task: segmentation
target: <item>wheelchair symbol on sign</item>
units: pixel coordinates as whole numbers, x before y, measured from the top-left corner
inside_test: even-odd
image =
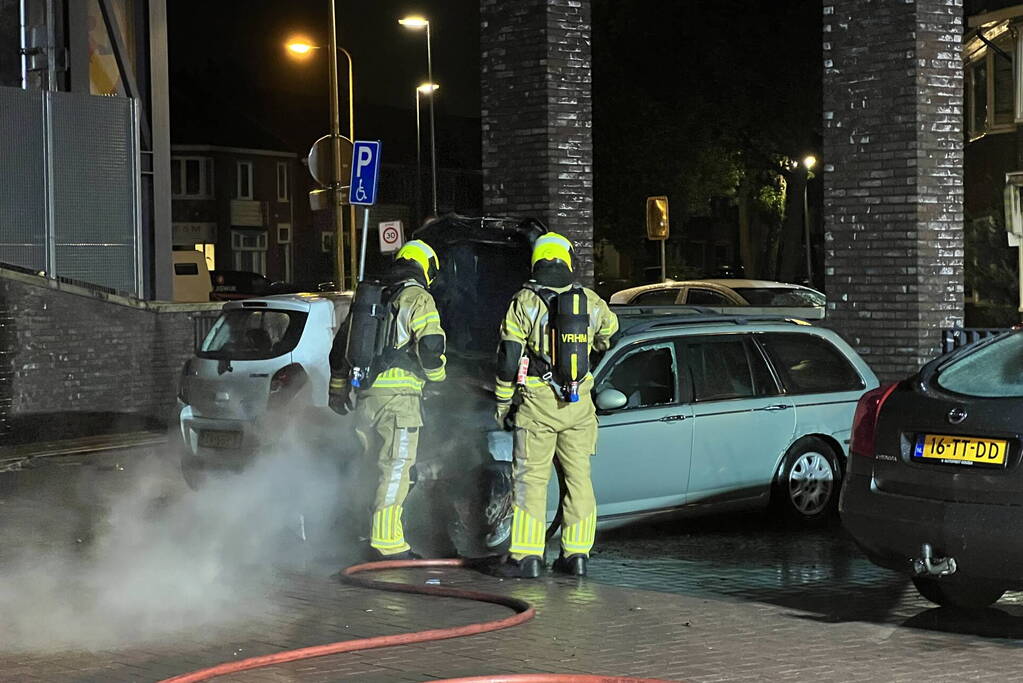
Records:
[[[360,178],[358,181],[358,185],[354,193],[354,197],[356,201],[360,202],[364,202],[368,199],[368,195],[363,186],[363,180]]]

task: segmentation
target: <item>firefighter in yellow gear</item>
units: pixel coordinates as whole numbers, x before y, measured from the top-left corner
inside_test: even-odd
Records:
[[[388,279],[387,336],[383,351],[368,379],[369,386],[359,391],[354,413],[356,432],[369,457],[376,456],[378,475],[372,511],[370,535],[371,552],[376,559],[407,559],[415,556],[404,536],[402,521],[403,505],[410,487],[410,470],[416,460],[419,432],[423,425],[421,404],[424,385],[442,381],[446,378],[445,335],[434,299],[428,290],[439,269],[439,260],[434,250],[425,242],[414,240],[404,245],[397,253]],[[336,341],[332,364],[331,392],[333,397],[355,390],[347,386],[350,367],[339,355]]]
[[[588,556],[594,541],[596,522],[596,503],[590,476],[590,458],[594,454],[597,436],[597,417],[591,395],[593,379],[589,373],[579,379],[576,400],[566,394],[567,387],[558,387],[551,368],[552,344],[549,296],[572,290],[585,299],[585,319],[581,321],[584,332],[565,335],[583,343],[583,353],[607,350],[619,320],[597,293],[573,283],[571,242],[557,233],[546,233],[535,241],[532,254],[532,279],[514,295],[501,326],[495,397],[497,401],[496,420],[504,428],[517,390],[521,401],[514,419],[513,503],[510,557],[497,571],[502,576],[537,578],[543,569],[548,484],[555,455],[563,471],[567,491],[564,497],[561,554],[552,567],[556,571],[579,576],[585,575]],[[524,358],[530,361],[523,377]]]

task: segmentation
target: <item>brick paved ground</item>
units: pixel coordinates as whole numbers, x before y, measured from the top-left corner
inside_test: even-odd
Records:
[[[537,619],[514,629],[456,640],[327,657],[222,678],[226,681],[422,681],[469,675],[540,672],[582,672],[655,677],[692,681],[893,681],[1014,680],[1023,665],[1023,608],[1018,595],[1009,595],[994,608],[972,616],[929,606],[900,577],[865,563],[838,530],[796,531],[773,525],[757,515],[640,527],[604,535],[589,579],[582,581],[549,577],[536,581],[501,581],[464,570],[390,572],[386,577],[420,581],[438,577],[445,584],[502,592],[529,600],[538,607]],[[148,608],[157,620],[166,615],[162,630],[145,623],[123,648],[99,637],[89,650],[74,647],[73,638],[61,633],[64,644],[45,652],[41,642],[11,646],[11,596],[0,590],[0,679],[15,681],[149,681],[230,660],[322,643],[504,617],[506,608],[447,599],[379,593],[340,585],[331,573],[344,558],[319,556],[273,571],[249,567],[232,575],[230,617],[218,618],[218,611],[175,611],[190,598],[177,583],[154,583],[152,591],[168,590]],[[108,463],[0,475],[0,571],[10,562],[27,515],[39,514],[37,530],[58,545],[81,528],[61,534],[62,526],[88,512],[96,492],[129,485],[131,464],[119,468]],[[102,609],[92,614],[98,633],[105,627]],[[24,573],[14,573],[14,582],[26,581]]]

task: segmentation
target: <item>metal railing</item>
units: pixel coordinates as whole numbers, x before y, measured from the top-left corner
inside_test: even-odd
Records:
[[[212,328],[216,320],[219,318],[221,311],[216,310],[214,311],[207,311],[197,312],[192,315],[193,324],[194,346],[195,350],[199,350],[204,340]]]
[[[941,337],[941,353],[946,354],[964,346],[968,345],[983,339],[1005,332],[1009,328],[964,328],[955,327],[943,329]]]

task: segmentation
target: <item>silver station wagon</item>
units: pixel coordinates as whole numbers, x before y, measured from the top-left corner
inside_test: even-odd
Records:
[[[836,333],[798,321],[777,318],[730,316],[682,309],[678,314],[657,316],[630,314],[628,308],[619,308],[622,330],[616,343],[594,370],[599,426],[597,452],[592,461],[592,475],[598,502],[598,522],[605,528],[656,514],[776,505],[785,513],[800,520],[817,520],[834,509],[847,456],[852,421],[858,398],[879,384],[872,370]],[[548,499],[556,506],[556,488]]]

